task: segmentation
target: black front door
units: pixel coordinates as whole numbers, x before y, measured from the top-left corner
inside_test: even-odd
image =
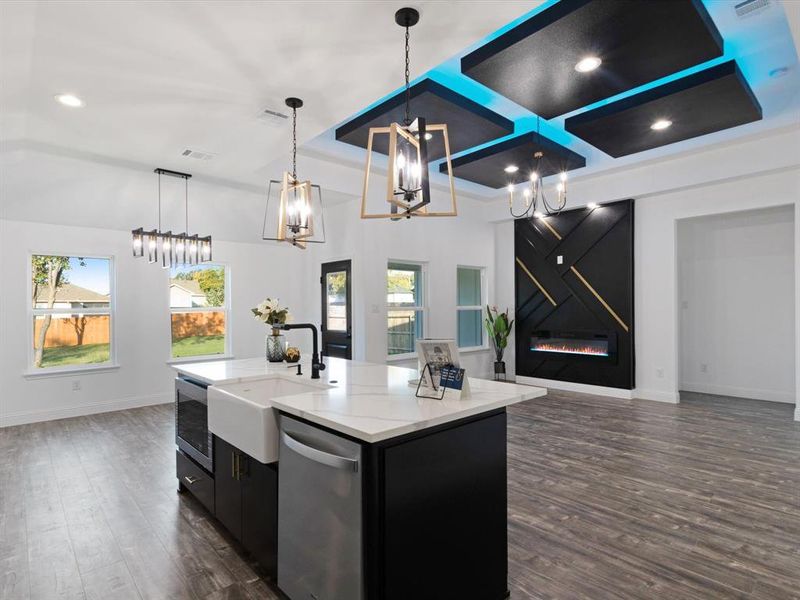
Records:
[[[321,286],[322,326],[322,353],[327,356],[352,359],[351,260],[346,260],[322,264]]]

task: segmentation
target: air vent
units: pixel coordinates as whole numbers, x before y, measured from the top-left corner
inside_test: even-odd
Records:
[[[214,153],[203,151],[189,149],[187,148],[180,154],[184,157],[190,158],[198,160],[207,161],[212,160],[217,155]]]
[[[281,125],[288,122],[289,117],[287,114],[267,108],[261,111],[258,115],[258,120],[271,124]]]
[[[744,1],[737,3],[734,8],[738,17],[743,18],[751,17],[762,12],[768,8],[770,4],[770,0],[744,0]]]

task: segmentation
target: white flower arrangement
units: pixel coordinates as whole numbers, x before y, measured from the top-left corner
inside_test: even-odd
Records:
[[[256,319],[270,326],[280,324],[291,323],[293,318],[289,311],[288,307],[281,308],[278,299],[267,298],[255,308],[251,309]]]

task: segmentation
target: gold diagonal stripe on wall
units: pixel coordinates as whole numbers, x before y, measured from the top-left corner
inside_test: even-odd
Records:
[[[611,307],[589,283],[573,265],[570,269],[597,299],[609,313],[623,328],[626,332],[630,331],[628,327]]]
[[[553,306],[557,306],[557,304],[552,297],[539,282],[533,275],[522,261],[516,256],[516,261],[523,270],[549,301]]]
[[[538,220],[544,225],[544,226],[548,228],[553,235],[559,240],[561,240],[562,236],[558,233],[548,221],[546,218],[543,217]]]

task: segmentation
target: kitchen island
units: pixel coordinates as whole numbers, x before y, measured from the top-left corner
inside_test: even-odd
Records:
[[[416,378],[416,370],[330,358],[319,380],[309,380],[309,366],[300,366],[307,374],[296,376],[296,366],[266,363],[262,358],[175,365],[180,377],[207,387],[208,425],[216,449],[213,473],[204,473],[215,482],[215,502],[206,504],[224,524],[234,522],[243,540],[252,523],[262,523],[254,544],[262,541],[259,561],[276,574],[278,586],[291,600],[426,599],[454,598],[500,600],[507,594],[506,406],[545,395],[544,389],[470,378],[469,398],[418,399],[409,380]],[[230,497],[252,516],[246,522],[241,512],[230,518]],[[247,501],[247,485],[263,494]],[[251,476],[268,485],[247,484]],[[231,480],[240,488],[231,496]],[[178,479],[183,475],[179,453]],[[264,536],[275,536],[269,544]]]

